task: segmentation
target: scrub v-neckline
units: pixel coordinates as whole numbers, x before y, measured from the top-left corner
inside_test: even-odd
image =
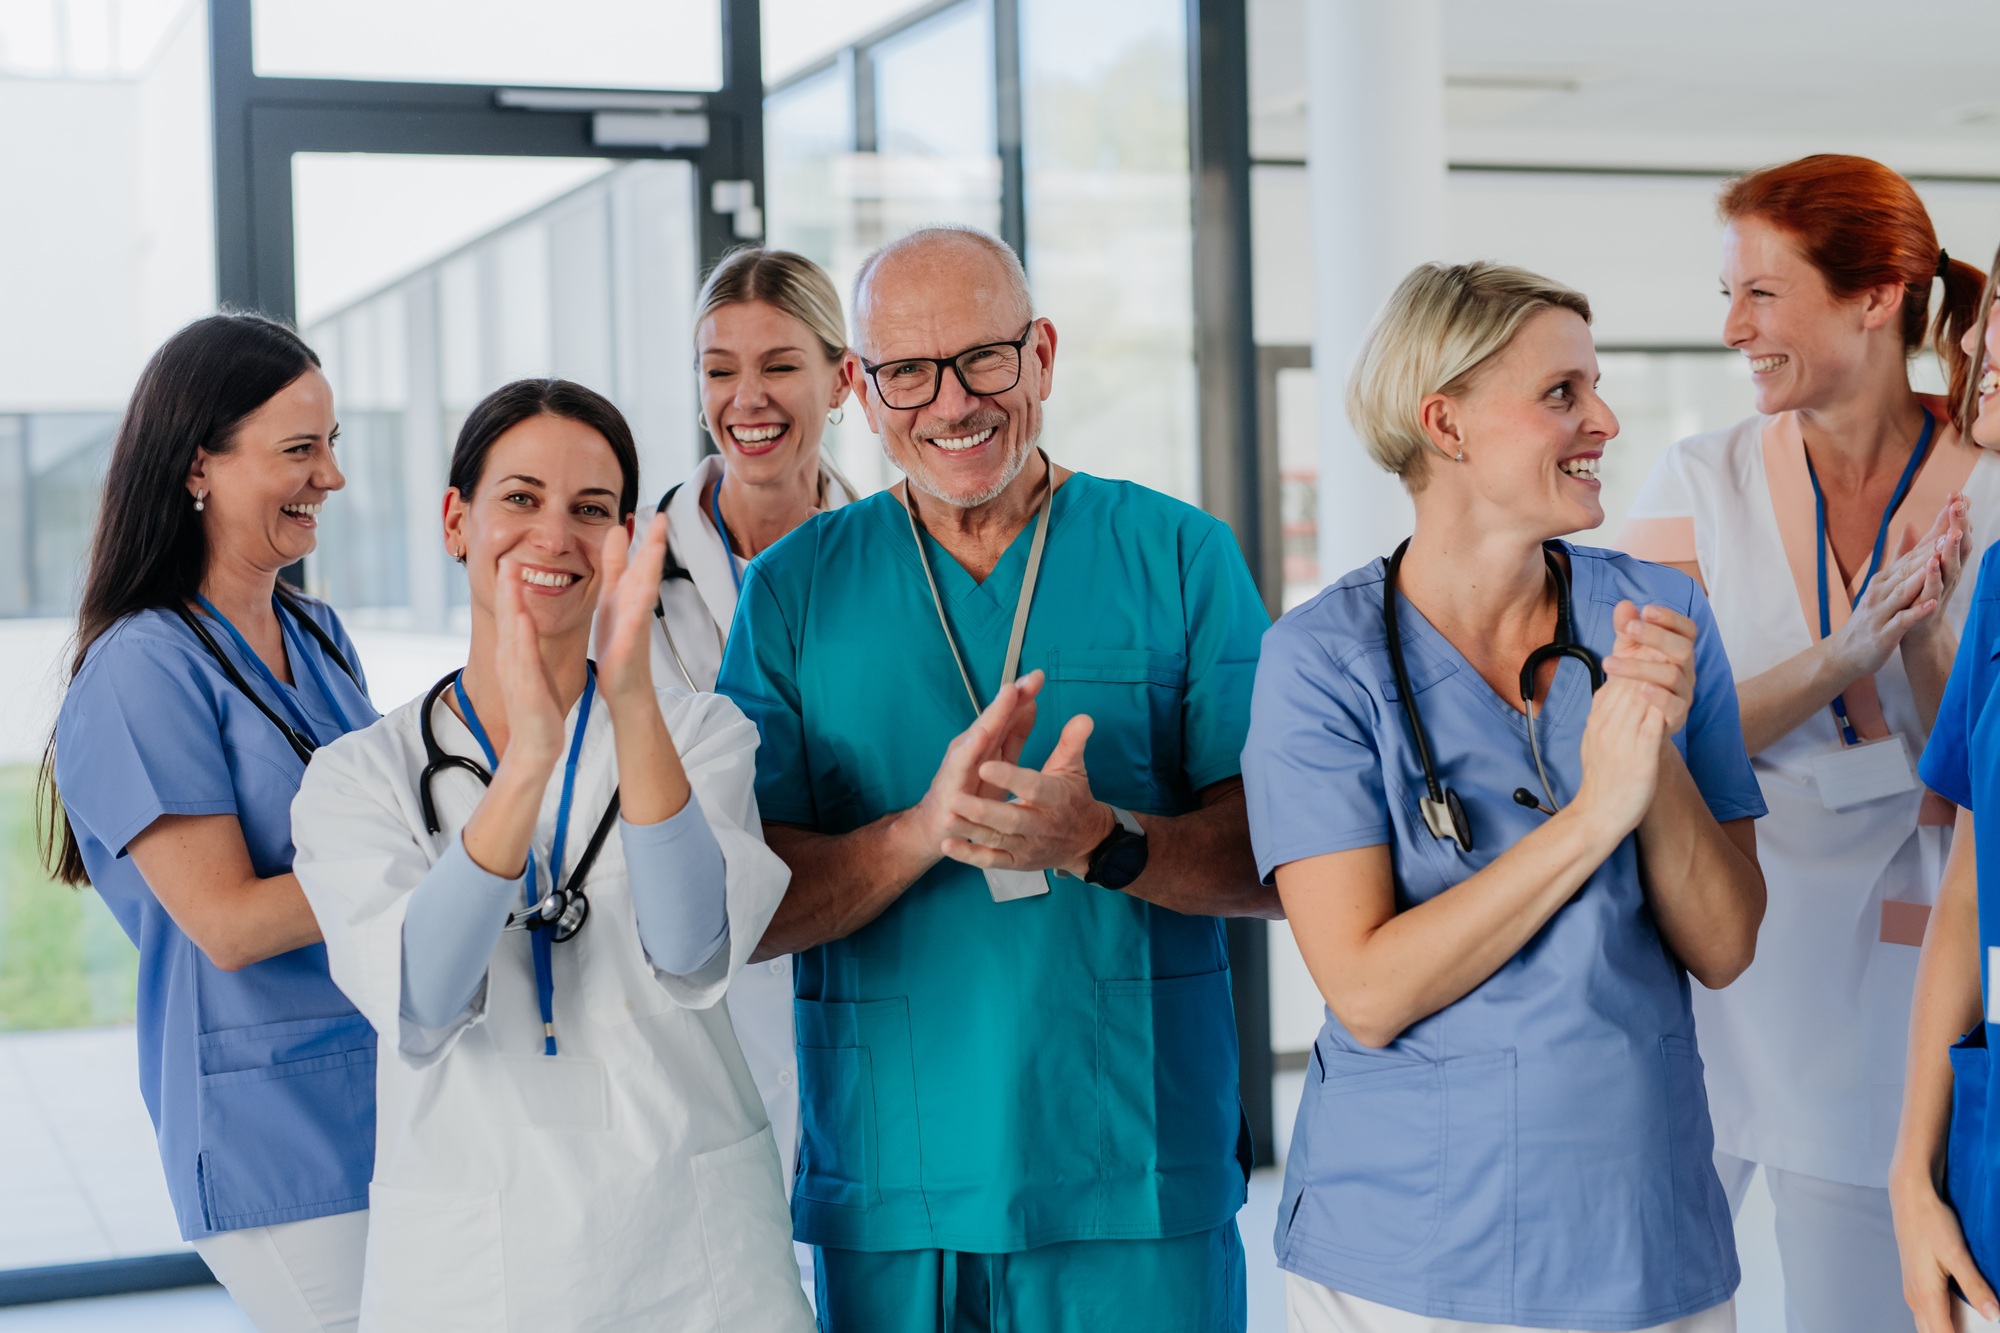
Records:
[[[1011,619],[1038,523],[1033,513],[984,580],[978,580],[926,529],[920,529],[926,558],[957,630],[966,635],[984,635],[998,619]],[[1065,497],[1081,474],[1072,473],[1056,490],[1050,501],[1048,541],[1052,541],[1065,509]],[[908,520],[901,500],[891,491],[884,492],[888,507],[881,516],[903,538],[908,532]],[[903,549],[918,554],[914,547],[905,545]]]
[[[1401,606],[1409,613],[1404,622],[1418,624],[1431,643],[1419,638],[1418,649],[1443,655],[1450,674],[1467,676],[1464,687],[1525,739],[1527,722],[1526,713],[1501,696],[1450,639],[1435,627],[1409,597],[1398,590]],[[1565,541],[1558,543],[1569,564],[1572,631],[1575,642],[1588,646],[1586,608],[1594,608],[1595,561],[1579,560],[1572,545]],[[1574,707],[1577,689],[1588,689],[1588,675],[1579,663],[1569,662],[1573,670],[1564,671],[1561,664],[1569,659],[1560,659],[1547,698],[1537,707],[1536,720],[1543,727],[1560,726]]]

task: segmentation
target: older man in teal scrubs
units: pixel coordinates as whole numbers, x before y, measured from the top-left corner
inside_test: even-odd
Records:
[[[817,1246],[820,1320],[829,1332],[1242,1330],[1245,1266],[1236,1227],[1248,1162],[1222,916],[1280,914],[1253,867],[1239,769],[1259,640],[1268,620],[1227,526],[1163,494],[1056,467],[1037,445],[1058,342],[1049,320],[1036,318],[1014,253],[987,234],[939,227],[911,234],[870,257],[856,284],[854,378],[868,420],[907,482],[802,525],[749,569],[718,685],[761,726],[757,793],[769,841],[795,872],[762,951],[799,954],[796,1007],[805,1127],[794,1204],[798,1238]]]

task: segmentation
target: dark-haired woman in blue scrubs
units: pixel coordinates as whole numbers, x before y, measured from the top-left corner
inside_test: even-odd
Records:
[[[319,507],[344,481],[333,457],[334,399],[316,357],[291,329],[254,315],[226,314],[200,320],[171,337],[142,373],[113,450],[79,618],[77,658],[57,722],[51,760],[62,815],[53,871],[69,885],[93,884],[139,950],[139,1073],[180,1228],[262,1333],[353,1330],[357,1317],[374,1141],[375,1033],[331,981],[319,928],[292,873],[291,805],[313,750],[375,720],[353,645],[328,607],[278,585],[278,572],[314,550]]]

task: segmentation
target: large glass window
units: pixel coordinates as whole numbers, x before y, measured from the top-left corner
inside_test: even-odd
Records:
[[[1027,261],[1039,304],[1063,335],[1059,389],[1047,404],[1048,439],[1059,457],[1076,466],[1193,499],[1197,488],[1186,28],[1187,6],[1172,0],[1023,0]]]
[[[325,361],[343,428],[338,454],[349,485],[323,510],[320,546],[308,563],[310,584],[358,625],[438,631],[467,603],[463,573],[443,555],[437,511],[458,426],[480,397],[512,379],[558,374],[611,396],[631,420],[641,453],[643,491],[648,500],[686,473],[698,455],[689,319],[695,274],[693,169],[685,162],[551,162],[538,159],[416,159],[440,181],[474,180],[478,197],[449,199],[440,216],[416,222],[407,238],[340,226],[342,219],[377,212],[397,216],[408,203],[407,159],[344,155],[335,162],[342,185],[300,193],[296,259],[302,307],[314,310],[303,330]],[[345,293],[349,300],[330,309],[320,293]],[[324,167],[310,162],[294,166],[298,180]],[[578,181],[551,198],[550,187]]]
[[[721,85],[721,34],[719,0],[568,0],[554,8],[542,0],[339,0],[255,0],[253,7],[254,61],[258,75],[456,83],[549,85],[566,87],[712,89]]]

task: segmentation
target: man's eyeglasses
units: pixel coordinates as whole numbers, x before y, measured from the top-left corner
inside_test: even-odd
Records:
[[[989,396],[1008,392],[1018,384],[1022,371],[1023,349],[1032,336],[1033,321],[1018,340],[979,345],[948,358],[905,357],[872,364],[863,361],[863,369],[873,382],[884,405],[895,410],[912,410],[930,405],[938,395],[946,367],[954,373],[968,396]]]

